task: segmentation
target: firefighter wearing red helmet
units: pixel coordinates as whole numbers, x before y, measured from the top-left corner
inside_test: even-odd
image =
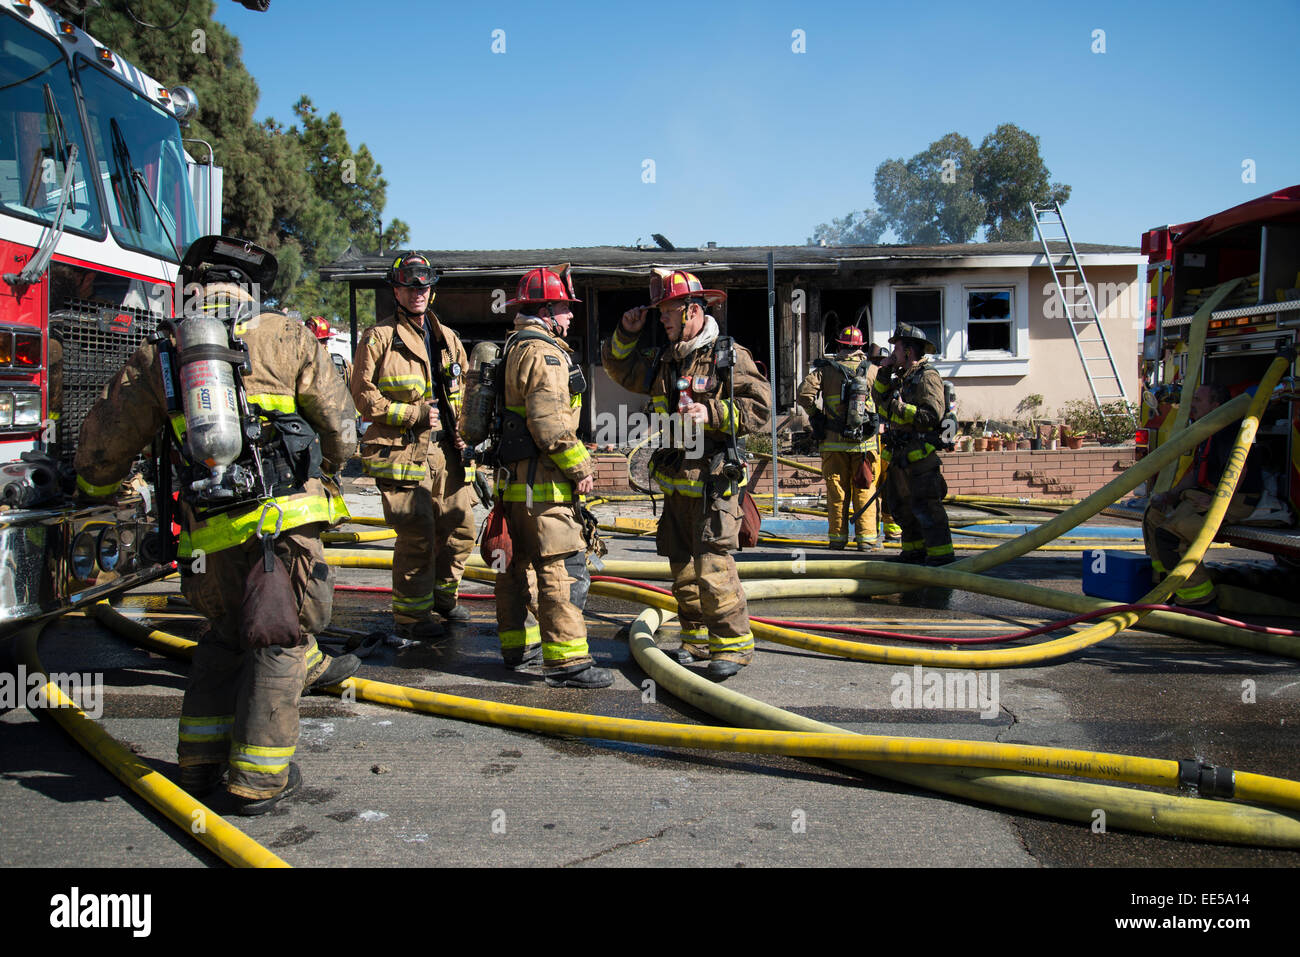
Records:
[[[586,565],[588,542],[579,516],[580,498],[594,488],[594,463],[577,434],[585,381],[566,339],[573,315],[572,304],[577,302],[567,264],[555,268],[533,268],[519,280],[516,297],[506,304],[516,310],[515,331],[504,347],[504,402],[499,449],[498,495],[512,542],[512,558],[506,568],[497,570],[496,591],[498,630],[505,666],[519,671],[541,659],[546,683],[552,687],[603,688],[613,684],[613,672],[596,666],[588,648],[583,610],[590,581]],[[530,607],[536,610],[536,621],[530,625]]]
[[[735,436],[762,432],[770,420],[770,390],[748,350],[721,334],[716,319],[705,310],[725,302],[726,293],[704,288],[698,277],[682,270],[656,269],[650,279],[651,306],[627,310],[613,336],[601,343],[604,370],[624,389],[650,395],[652,412],[670,417],[669,442],[651,458],[651,475],[666,496],[656,535],[657,551],[669,559],[683,642],[677,661],[709,660],[707,674],[716,681],[732,676],[751,661],[754,645],[745,599],[731,553],[740,546],[741,490],[748,476],[736,453]],[[638,348],[638,338],[652,310],[657,311],[669,343],[663,350]]]
[[[842,549],[847,546],[851,522],[856,525],[855,547],[866,551],[876,544],[876,512],[873,501],[879,445],[872,389],[877,371],[863,348],[863,334],[855,325],[840,328],[836,340],[839,347],[833,359],[818,358],[800,387],[796,399],[812,420],[815,434],[819,436],[827,503],[829,547]]]
[[[398,636],[425,641],[443,635],[443,626],[432,617],[435,611],[446,621],[468,620],[468,611],[457,603],[459,583],[475,538],[472,477],[464,457],[465,444],[457,431],[463,376],[468,360],[460,338],[429,309],[437,276],[427,257],[404,252],[392,263],[387,276],[395,301],[395,310],[368,330],[358,345],[350,386],[360,415],[371,423],[362,440],[361,455],[363,470],[374,478],[382,498],[384,517],[397,533],[392,568],[392,611]]]

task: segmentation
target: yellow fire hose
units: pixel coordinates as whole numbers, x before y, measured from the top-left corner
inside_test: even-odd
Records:
[[[189,795],[124,747],[79,709],[48,677],[38,655],[37,646],[43,624],[27,629],[18,639],[17,650],[28,671],[45,679],[46,712],[100,763],[139,796],[227,863],[239,867],[288,867],[284,861]]]
[[[1000,790],[1012,791],[1025,782],[1030,793],[1053,795],[1052,784],[1068,796],[1071,787],[1099,787],[1028,775],[1028,770],[1156,787],[1177,787],[1181,784],[1178,761],[1026,745],[856,734],[802,719],[808,726],[794,731],[722,728],[568,713],[461,697],[352,677],[332,690],[354,693],[356,699],[458,719],[552,734],[566,734],[663,746],[834,759],[886,777],[912,778],[929,788],[956,774],[940,768],[981,768],[1016,772]],[[1300,846],[1300,821],[1290,814],[1259,808],[1109,788],[1084,791],[1082,803],[1117,815],[1111,823],[1157,833],[1272,846]],[[719,700],[737,700],[778,715],[787,714],[716,686],[674,664],[654,646],[652,631],[663,620],[660,612],[648,608],[633,625],[632,654],[644,670],[680,698],[717,714]],[[1300,781],[1234,771],[1235,799],[1289,809],[1300,809]],[[102,604],[95,606],[94,615],[109,627],[168,653],[188,656],[195,643],[141,626]],[[1029,810],[1061,815],[1041,796]],[[1132,804],[1161,813],[1129,817],[1125,811]],[[895,770],[893,763],[939,766]],[[626,587],[596,582],[592,590]],[[979,800],[1008,803],[985,795]],[[755,722],[751,712],[744,723]]]

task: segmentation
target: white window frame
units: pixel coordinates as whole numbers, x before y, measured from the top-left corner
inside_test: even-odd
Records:
[[[1018,356],[1016,328],[1017,298],[1015,286],[1011,284],[987,285],[982,283],[977,285],[969,284],[962,284],[962,311],[965,318],[963,333],[963,358],[972,359],[997,359],[1014,358]],[[1009,294],[1009,313],[1005,319],[993,320],[973,320],[970,315],[970,298],[972,294],[1004,292]],[[992,324],[996,322],[1009,325],[1009,337],[1010,349],[975,349],[970,346],[971,338],[970,333],[972,325]]]
[[[897,301],[897,294],[901,292],[937,292],[939,304],[939,340],[936,344],[939,356],[944,355],[947,342],[950,335],[946,317],[949,311],[949,291],[945,282],[938,281],[929,283],[889,286],[891,324],[888,335],[892,335],[892,331],[896,329],[899,321]]]

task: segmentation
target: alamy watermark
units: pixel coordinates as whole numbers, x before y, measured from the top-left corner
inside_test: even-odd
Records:
[[[916,665],[908,672],[897,672],[891,676],[891,706],[897,709],[978,710],[981,718],[990,719],[997,717],[1000,711],[999,674],[982,671],[925,671],[921,665]]]
[[[607,412],[598,413],[594,420],[593,440],[598,446],[611,445],[619,447],[636,446],[648,439],[651,448],[672,448],[685,450],[687,459],[702,459],[704,448],[704,427],[694,419],[681,413],[658,413],[629,412],[626,406],[620,405],[617,413]]]
[[[16,708],[24,705],[31,709],[43,709],[55,706],[47,692],[47,678],[39,672],[28,673],[25,665],[19,664],[15,673],[0,673],[0,710]],[[52,683],[90,717],[96,719],[101,718],[103,711],[103,673],[51,673],[48,677],[48,682]]]

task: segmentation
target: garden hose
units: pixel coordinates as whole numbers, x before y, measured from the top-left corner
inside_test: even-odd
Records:
[[[16,647],[20,658],[30,674],[39,674],[46,682],[44,692],[48,704],[44,710],[92,756],[141,798],[227,863],[239,867],[288,867],[287,863],[178,787],[117,741],[83,712],[48,677],[36,651],[42,624],[30,627],[20,635]],[[94,605],[93,611],[107,605]]]

